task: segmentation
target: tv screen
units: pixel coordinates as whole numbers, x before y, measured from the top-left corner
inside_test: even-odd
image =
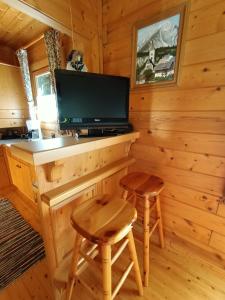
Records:
[[[60,129],[85,128],[92,128],[108,126],[118,126],[128,124],[129,100],[129,89],[130,83],[129,78],[124,77],[98,74],[94,73],[80,72],[65,70],[56,70],[55,72],[57,96],[57,100],[59,116]]]

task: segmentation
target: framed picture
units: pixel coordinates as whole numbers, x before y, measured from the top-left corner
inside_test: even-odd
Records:
[[[132,66],[132,87],[155,85],[170,84],[176,83],[178,70],[180,51],[182,33],[184,18],[185,4],[176,8],[154,18],[145,20],[138,23],[134,26]]]

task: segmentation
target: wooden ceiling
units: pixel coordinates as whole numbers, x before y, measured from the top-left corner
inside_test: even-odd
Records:
[[[33,40],[40,36],[43,32],[47,30],[48,26],[12,8],[5,4],[0,1],[0,45],[9,47],[15,50],[29,43]]]

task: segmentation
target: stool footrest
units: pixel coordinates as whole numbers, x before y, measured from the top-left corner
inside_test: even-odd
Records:
[[[79,267],[77,271],[76,276],[77,277],[82,273],[84,273],[82,272],[86,270],[85,269],[89,266],[89,262],[84,258],[82,256],[81,260],[82,258],[83,262]],[[91,260],[95,259],[95,258],[99,253],[99,252],[96,248],[89,256]]]
[[[88,255],[81,250],[79,251],[81,252],[79,252],[82,257],[90,266],[91,267],[95,269],[96,267],[97,269],[97,270],[101,271],[101,269],[100,269],[98,264],[94,261],[91,255],[92,254]],[[99,253],[98,249],[96,252]]]
[[[119,291],[121,287],[125,281],[131,270],[134,264],[133,260],[131,263],[130,261],[130,263],[125,271],[121,277],[114,290],[112,294],[112,298],[113,300]]]
[[[86,255],[91,255],[96,248],[97,248],[97,244],[93,244],[90,248],[86,250]],[[78,267],[81,266],[81,265],[84,261],[85,259],[82,257],[81,257],[78,262]],[[86,239],[82,241],[82,248],[85,249],[85,247],[87,244],[87,243]]]
[[[157,202],[156,201],[150,206],[150,210],[154,210],[156,208]]]
[[[158,218],[151,229],[149,233],[149,236],[151,236],[156,228],[159,224],[160,219]]]
[[[126,239],[125,240],[119,248],[113,257],[112,256],[111,265],[112,265],[114,264],[121,254],[126,247],[128,243],[128,241],[130,240]]]

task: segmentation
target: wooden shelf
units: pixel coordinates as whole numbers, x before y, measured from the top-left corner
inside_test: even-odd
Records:
[[[57,205],[69,198],[81,192],[87,188],[106,178],[123,169],[129,166],[135,162],[134,158],[127,157],[120,160],[110,164],[100,169],[80,178],[63,185],[48,192],[42,195],[42,200],[50,206],[52,207]]]

